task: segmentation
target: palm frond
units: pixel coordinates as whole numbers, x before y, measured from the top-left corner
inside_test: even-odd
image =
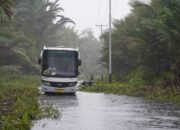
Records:
[[[12,14],[12,9],[11,8],[12,4],[10,0],[0,0],[0,11],[1,15],[0,13],[1,16],[3,12],[7,15],[9,19],[11,18]]]

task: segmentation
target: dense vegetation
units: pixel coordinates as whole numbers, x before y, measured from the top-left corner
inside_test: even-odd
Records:
[[[96,92],[101,92],[133,96],[144,97],[146,98],[175,103],[176,104],[180,104],[180,38],[180,0],[150,0],[152,1],[148,4],[137,1],[134,1],[131,3],[132,11],[124,20],[118,20],[114,21],[114,25],[112,35],[112,60],[113,68],[112,66],[114,83],[112,84],[107,84],[107,80],[106,82],[101,81],[89,87],[87,86],[82,88],[83,91]],[[103,51],[103,55],[102,62],[105,62],[108,66],[108,31],[103,34],[102,38],[104,39],[105,45]]]
[[[58,46],[79,47],[82,60],[81,72],[84,77],[90,74],[101,74],[105,69],[100,65],[104,63],[108,64],[108,30],[102,37],[106,43],[104,44],[102,61],[97,60],[102,56],[101,53],[102,46],[94,36],[91,30],[87,29],[80,33],[72,27],[66,26],[76,24],[71,19],[61,15],[63,11],[57,0],[53,1],[47,0],[0,0],[0,71],[1,75],[0,80],[0,129],[30,129],[32,119],[37,119],[40,114],[40,110],[36,98],[38,95],[37,88],[39,81],[38,76],[21,76],[25,74],[39,74],[39,67],[37,64],[38,57],[44,45],[49,46]],[[146,4],[136,1],[131,3],[132,11],[124,20],[118,20],[114,21],[112,37],[112,47],[113,73],[115,81],[124,82],[126,84],[98,84],[91,88],[86,88],[90,91],[107,92],[118,94],[124,94],[138,96],[152,97],[166,99],[175,102],[179,102],[180,70],[180,13],[180,0],[152,0],[150,4]]]
[[[115,80],[123,82],[127,82],[132,85],[136,86],[143,85],[157,86],[172,87],[176,87],[180,85],[180,13],[180,0],[152,0],[151,3],[147,4],[137,1],[131,2],[132,12],[123,20],[118,20],[114,21],[114,25],[112,35],[112,52],[113,72]],[[102,36],[105,42],[104,56],[102,60],[108,64],[108,37],[107,32]]]
[[[37,87],[39,83],[39,78],[36,76],[10,75],[5,75],[2,77],[0,77],[0,87],[1,91],[0,92],[0,129],[3,130],[20,130],[18,129],[25,130],[29,129],[32,125],[31,121],[37,119],[39,119],[41,114],[41,110],[37,101],[37,97],[39,96],[37,89]]]
[[[115,82],[111,84],[108,84],[110,83],[99,81],[101,82],[98,82],[92,86],[86,86],[81,88],[82,91],[93,92],[112,94],[123,95],[133,96],[136,97],[140,97],[157,101],[172,103],[176,105],[180,105],[180,89],[176,88],[173,88],[173,89],[169,87],[165,89],[160,86],[152,87],[154,86],[141,86],[139,85],[135,87],[132,83],[132,85],[130,85],[127,83],[121,83]]]
[[[37,120],[43,118],[53,118],[51,119],[59,118],[60,114],[58,110],[51,104],[45,102],[41,100],[40,95],[37,89],[37,86],[39,86],[40,82],[39,76],[32,75],[14,74],[9,74],[7,73],[2,76],[4,77],[0,77],[0,90],[1,88],[0,95],[0,130],[27,130],[31,128],[33,124],[32,125],[32,120]],[[42,104],[42,106],[39,105]]]
[[[98,65],[98,60],[100,56],[101,45],[97,39],[94,36],[91,30],[89,29],[84,30],[82,33],[77,32],[73,27],[66,26],[66,24],[71,25],[75,24],[72,20],[60,14],[63,12],[63,8],[60,7],[58,0],[54,1],[44,0],[17,0],[12,2],[7,0],[8,10],[0,10],[0,14],[2,19],[2,23],[0,23],[0,70],[4,71],[9,70],[14,71],[20,73],[39,73],[39,69],[37,63],[38,58],[41,51],[44,45],[49,46],[58,46],[79,47],[81,54],[83,63],[82,64],[81,71],[83,75],[88,75],[88,73],[94,72],[100,68],[100,65]],[[4,9],[4,5],[2,5],[2,9]],[[8,7],[11,6],[11,8]],[[8,19],[11,18],[11,20]]]
[[[38,89],[40,82],[39,76],[29,75],[32,74],[39,74],[39,68],[37,62],[38,56],[43,45],[44,44],[48,45],[49,41],[54,42],[57,38],[56,34],[57,30],[64,26],[65,23],[70,22],[74,23],[70,19],[60,15],[58,13],[64,9],[59,7],[57,1],[53,2],[46,0],[15,0],[17,1],[9,0],[0,0],[0,20],[1,18],[0,27],[0,71],[1,75],[0,80],[0,130],[26,130],[31,128],[32,124],[32,120],[40,119],[43,116],[49,117],[55,115],[56,110],[53,110],[52,106],[43,108],[41,109],[38,102],[37,97],[39,96]],[[58,18],[56,22],[53,21]]]
[[[10,19],[12,15],[12,8],[11,7],[12,5],[10,0],[1,0],[0,3],[0,9],[1,23],[2,21],[2,17],[4,19],[9,18]]]
[[[19,72],[30,73],[38,73],[37,61],[40,51],[44,45],[52,44],[57,41],[56,31],[61,28],[65,23],[70,22],[74,22],[70,20],[70,19],[60,15],[59,14],[63,9],[59,7],[57,1],[53,2],[46,0],[16,0],[15,2],[11,2],[13,5],[13,9],[14,11],[10,21],[2,22],[0,26],[0,60],[1,58],[0,65],[0,69],[6,67],[10,68]],[[53,21],[56,20],[56,22]]]
[[[56,110],[52,106],[41,109],[37,100],[38,95],[39,96],[37,87],[39,86],[40,79],[38,75],[40,73],[40,69],[37,63],[40,52],[44,45],[49,46],[58,46],[79,47],[82,57],[82,61],[83,61],[81,69],[82,76],[86,75],[97,70],[101,67],[98,63],[98,59],[100,56],[101,45],[97,39],[93,35],[92,31],[88,29],[83,31],[80,35],[73,27],[66,26],[67,22],[72,25],[75,24],[71,19],[66,17],[61,14],[63,10],[59,5],[58,0],[54,1],[46,0],[0,0],[0,69],[0,74],[1,72],[0,83],[0,129],[5,130],[25,130],[29,129],[32,125],[31,121],[37,119],[41,118],[42,116],[49,117],[54,117],[58,114]],[[92,55],[88,55],[89,52]]]

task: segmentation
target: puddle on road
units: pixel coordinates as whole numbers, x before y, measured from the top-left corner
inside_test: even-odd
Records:
[[[43,100],[47,102],[51,103],[58,108],[61,113],[61,118],[55,119],[43,119],[36,122],[31,130],[61,130],[59,129],[68,130],[180,130],[180,108],[173,106],[170,104],[164,104],[138,98],[134,98],[126,96],[121,96],[102,94],[91,93],[81,92],[77,92],[76,96],[45,96]]]

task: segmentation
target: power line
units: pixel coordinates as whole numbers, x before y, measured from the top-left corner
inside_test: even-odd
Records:
[[[106,17],[108,20],[108,14],[107,16],[108,12],[108,0],[105,4],[105,11],[103,19],[103,21],[106,21]]]
[[[116,11],[118,3],[118,0],[115,0],[113,8],[113,16],[111,17],[115,17],[116,15]]]
[[[101,33],[101,37],[103,32],[103,27],[107,26],[109,25],[105,25],[102,24],[98,25],[95,26],[100,27]],[[101,38],[100,37],[100,39],[101,39]],[[101,40],[101,42],[102,42],[102,41]]]
[[[101,8],[101,6],[102,0],[99,0],[98,4],[97,13],[97,17],[96,21],[97,19],[96,23],[100,22],[99,21],[99,19]]]

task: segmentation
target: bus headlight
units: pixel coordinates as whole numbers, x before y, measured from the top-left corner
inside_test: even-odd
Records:
[[[77,83],[75,82],[71,83],[69,83],[68,86],[71,87],[76,86]]]
[[[43,85],[50,86],[51,85],[50,82],[44,81],[42,81]]]

